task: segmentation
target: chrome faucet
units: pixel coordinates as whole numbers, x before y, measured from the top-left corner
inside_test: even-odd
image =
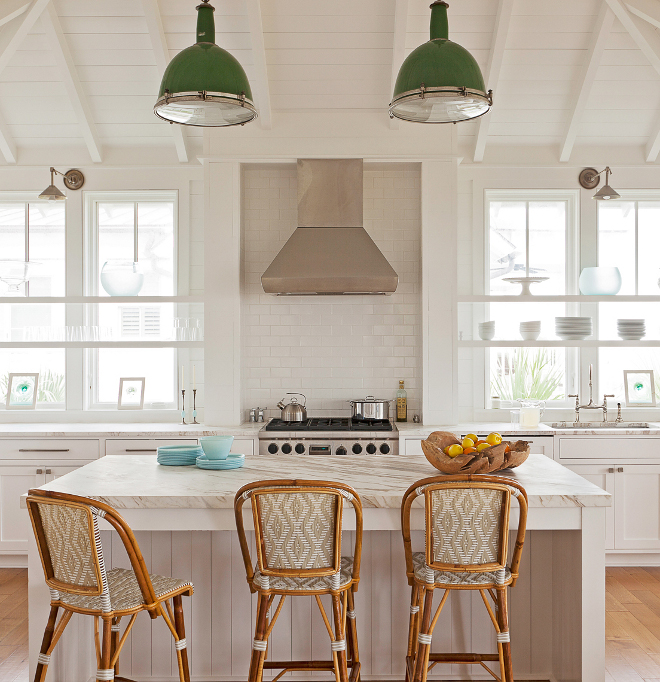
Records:
[[[603,422],[607,422],[607,414],[608,410],[607,399],[615,396],[610,394],[605,394],[603,398],[603,405],[596,405],[593,400],[593,392],[592,375],[593,365],[590,364],[589,369],[589,403],[585,405],[579,405],[579,394],[571,394],[567,397],[576,398],[575,407],[575,422],[580,422],[580,409],[603,409]]]

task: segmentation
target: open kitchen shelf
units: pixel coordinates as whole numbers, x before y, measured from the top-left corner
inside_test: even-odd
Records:
[[[68,342],[64,341],[34,342],[0,342],[0,349],[20,348],[22,349],[29,348],[41,349],[52,348],[143,348],[204,348],[204,341],[137,341],[78,341]]]
[[[650,302],[660,303],[660,295],[637,295],[592,296],[578,295],[548,296],[537,295],[461,295],[457,296],[457,303],[572,303],[652,303]]]
[[[519,340],[459,340],[457,344],[461,347],[470,347],[475,348],[484,347],[539,347],[543,348],[556,347],[591,347],[595,348],[602,347],[660,347],[660,339],[650,340],[629,341],[625,340],[600,340],[596,339],[582,340],[538,340],[534,341],[517,339]]]
[[[25,297],[21,296],[11,297],[0,297],[0,304],[51,304],[112,303],[125,303],[138,304],[161,303],[204,303],[205,297],[201,295],[193,296],[137,296],[121,297],[99,296],[75,296],[53,297]]]

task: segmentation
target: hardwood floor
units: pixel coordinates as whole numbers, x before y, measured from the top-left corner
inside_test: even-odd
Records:
[[[606,573],[606,682],[660,682],[660,567],[632,568],[610,567]],[[0,682],[28,682],[28,652],[27,569],[0,569]]]
[[[0,569],[0,682],[27,682],[28,676],[28,616],[27,569]]]

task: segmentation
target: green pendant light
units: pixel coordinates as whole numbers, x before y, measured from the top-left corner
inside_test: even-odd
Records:
[[[448,39],[447,3],[442,0],[437,0],[431,4],[430,40],[417,48],[406,58],[401,67],[395,84],[393,97],[389,108],[390,116],[409,121],[423,123],[444,123],[468,120],[478,117],[488,112],[492,105],[492,91],[486,92],[483,77],[475,59],[466,49]]]
[[[257,117],[257,111],[254,105],[250,85],[244,69],[235,57],[215,44],[214,7],[204,0],[197,7],[197,43],[183,50],[171,60],[164,73],[154,111],[157,116],[173,123],[196,126],[221,126],[242,125]]]

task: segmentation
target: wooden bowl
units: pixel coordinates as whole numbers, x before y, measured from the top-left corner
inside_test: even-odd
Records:
[[[446,474],[490,474],[504,469],[517,467],[526,460],[530,452],[529,442],[525,441],[508,442],[504,441],[498,445],[488,447],[478,452],[463,454],[453,458],[445,454],[443,450],[449,445],[462,442],[451,432],[434,432],[425,440],[421,442],[423,451],[427,459],[436,469]]]

